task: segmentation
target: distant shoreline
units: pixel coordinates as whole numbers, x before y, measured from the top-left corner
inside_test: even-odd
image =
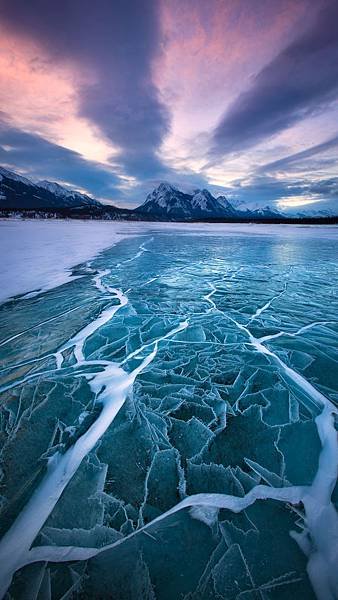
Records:
[[[186,219],[175,219],[169,220],[165,218],[155,218],[150,214],[135,213],[135,211],[126,209],[120,209],[121,213],[118,217],[110,212],[109,208],[102,213],[95,210],[91,210],[87,211],[82,208],[76,209],[70,209],[64,208],[56,210],[52,208],[50,209],[10,209],[2,208],[0,211],[0,219],[43,220],[57,219],[62,220],[108,221],[127,222],[182,223],[209,223],[268,224],[323,225],[333,225],[338,224],[338,216],[312,217],[291,217],[273,218],[269,217],[256,219],[234,218]]]

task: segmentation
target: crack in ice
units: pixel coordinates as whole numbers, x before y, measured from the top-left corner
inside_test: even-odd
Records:
[[[151,342],[143,345],[128,356],[129,360],[152,346],[151,352],[143,358],[141,364],[129,373],[120,368],[124,361],[120,364],[108,361],[86,361],[83,353],[83,349],[86,339],[100,327],[110,321],[117,311],[128,303],[127,297],[120,291],[102,284],[101,278],[108,273],[102,272],[95,280],[95,285],[102,291],[109,291],[120,300],[119,304],[103,311],[97,319],[82,329],[56,352],[57,371],[61,370],[63,359],[63,351],[73,347],[78,366],[98,365],[104,369],[97,373],[77,372],[74,376],[82,376],[86,378],[96,400],[102,407],[100,414],[86,432],[79,437],[74,444],[63,453],[58,451],[48,460],[46,473],[28,501],[0,542],[0,562],[2,566],[2,578],[0,584],[0,597],[4,596],[17,569],[29,562],[29,552],[35,538],[55,506],[63,491],[78,469],[84,458],[92,450],[113,421],[126,399],[136,377],[147,367],[157,354],[159,343],[170,338],[188,326],[187,320]]]
[[[305,326],[293,333],[283,331],[256,339],[247,327],[265,311],[286,291],[287,285],[254,313],[245,326],[218,308],[213,298],[218,288],[209,282],[210,292],[202,297],[210,306],[206,314],[215,312],[229,320],[247,336],[250,345],[276,365],[280,373],[312,402],[320,412],[315,421],[321,444],[318,468],[311,485],[301,486],[292,485],[279,488],[266,485],[256,485],[243,497],[217,493],[203,493],[187,496],[177,504],[135,531],[113,543],[99,548],[68,546],[32,546],[34,540],[83,460],[102,437],[123,405],[136,378],[155,358],[160,343],[171,338],[188,327],[192,318],[186,318],[165,334],[140,346],[119,363],[102,360],[85,360],[84,349],[87,338],[111,320],[116,312],[128,304],[128,298],[123,292],[103,282],[103,278],[109,274],[111,270],[104,270],[93,278],[94,284],[100,292],[118,300],[118,304],[104,309],[95,320],[82,329],[52,354],[56,360],[56,370],[33,374],[4,389],[10,389],[31,379],[55,373],[63,374],[64,352],[72,349],[77,363],[70,368],[73,376],[86,378],[95,398],[102,408],[96,419],[85,432],[62,454],[59,450],[48,460],[46,473],[29,500],[0,542],[0,557],[3,573],[0,595],[4,595],[10,584],[14,573],[23,566],[36,562],[60,562],[86,560],[119,546],[141,533],[154,537],[147,531],[182,509],[190,509],[192,517],[199,518],[196,509],[204,507],[218,510],[224,508],[239,513],[258,500],[271,499],[295,505],[303,503],[305,513],[303,533],[291,532],[292,536],[307,557],[307,571],[314,590],[319,600],[333,600],[338,597],[338,578],[337,574],[338,552],[338,517],[331,500],[332,493],[337,479],[338,465],[338,444],[334,421],[338,413],[336,406],[304,377],[281,360],[279,356],[263,344],[284,335],[295,337],[317,326],[332,324],[336,321],[318,321]],[[121,366],[134,359],[141,360],[141,364],[128,373]],[[136,255],[117,266],[133,261],[149,249],[142,243]],[[101,371],[97,372],[82,370],[91,366],[100,367]],[[229,278],[234,279],[242,267]],[[174,340],[178,343],[196,343],[192,341],[185,342]],[[146,285],[158,277],[143,283]]]

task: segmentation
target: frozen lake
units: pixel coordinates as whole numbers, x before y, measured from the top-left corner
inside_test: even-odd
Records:
[[[0,267],[2,301],[11,299],[0,306],[1,414],[0,595],[25,600],[30,597],[41,599],[73,597],[83,599],[146,600],[280,599],[338,598],[337,439],[338,362],[337,228],[249,225],[184,225],[145,223],[0,222],[0,250],[10,254]]]

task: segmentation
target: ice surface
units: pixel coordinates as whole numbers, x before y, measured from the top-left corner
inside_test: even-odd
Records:
[[[301,229],[303,235],[307,237],[317,235],[314,227],[302,227],[274,226],[254,224],[190,224],[188,228],[185,224],[164,223],[76,221],[0,220],[0,256],[6,258],[0,262],[0,303],[13,296],[27,294],[36,295],[36,291],[44,291],[70,281],[70,268],[92,258],[104,249],[110,247],[119,241],[134,234],[146,234],[152,230],[176,234],[203,235],[207,229],[209,235],[265,235],[280,235],[284,237],[297,235],[297,230]],[[322,227],[322,236],[334,238],[337,230],[333,227]]]
[[[48,292],[17,298],[0,307],[1,397],[0,588],[10,598],[86,598],[210,600],[214,598],[337,599],[338,522],[336,513],[338,449],[335,423],[337,416],[337,229],[212,226],[203,231],[203,226],[92,224],[111,228],[110,241],[119,234],[125,238],[84,265],[77,265],[65,285],[51,287],[40,271],[38,287],[49,287]],[[68,230],[68,240],[74,224],[54,224]],[[18,222],[18,227],[34,228],[36,224]],[[64,265],[61,260],[55,271],[61,275]],[[99,248],[90,247],[84,261]],[[20,272],[19,262],[11,272]]]
[[[109,222],[99,222],[37,221],[1,220],[0,225],[0,251],[1,255],[0,278],[1,284],[0,303],[13,296],[34,293],[39,290],[46,290],[69,281],[70,277],[70,268],[91,258],[104,249],[113,245],[131,233],[134,229],[132,224],[124,224],[124,234]]]

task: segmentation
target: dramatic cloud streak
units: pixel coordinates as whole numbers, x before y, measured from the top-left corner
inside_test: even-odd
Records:
[[[238,97],[229,108],[214,132],[212,153],[216,155],[223,155],[253,146],[265,138],[277,133],[310,114],[322,108],[327,103],[336,98],[338,86],[338,4],[333,0],[320,11],[311,28],[293,42],[265,67],[255,78],[252,86]]]
[[[206,187],[252,205],[283,204],[292,206],[317,203],[338,212],[336,191],[338,123],[338,4],[336,0],[282,0],[275,2],[268,0],[225,2],[221,0],[78,0],[54,2],[15,0],[2,0],[0,4],[0,129],[0,160],[6,165],[32,177],[54,179],[85,190],[100,199],[108,199],[118,204],[137,205],[158,181],[167,180],[190,191],[198,186]]]
[[[117,193],[120,195],[118,188],[120,180],[111,170],[98,163],[87,161],[78,153],[50,142],[36,135],[23,132],[0,121],[0,164],[7,166],[11,169],[17,169],[37,179],[42,179],[46,177],[53,180],[61,181],[72,186],[77,189],[88,191],[94,195],[105,198],[115,197]]]
[[[311,147],[304,150],[285,157],[276,161],[269,163],[261,167],[260,171],[265,172],[272,172],[280,170],[283,170],[303,162],[305,160],[310,159],[319,155],[327,152],[338,147],[338,135],[332,138],[321,143]]]
[[[109,140],[120,149],[122,163],[130,175],[151,173],[161,168],[155,152],[168,128],[168,116],[165,107],[160,103],[157,92],[152,80],[152,65],[159,52],[160,30],[158,4],[155,0],[128,0],[111,2],[107,1],[75,0],[71,2],[44,3],[39,0],[32,0],[29,4],[23,0],[4,0],[1,4],[0,17],[12,30],[41,44],[48,60],[75,66],[83,74],[78,96],[79,114],[95,123]],[[87,75],[88,83],[83,82]]]
[[[116,150],[100,133],[89,120],[79,116],[77,102],[77,86],[81,85],[81,80],[72,66],[61,64],[47,60],[41,52],[41,48],[33,41],[24,40],[6,31],[4,27],[0,25],[0,105],[13,126],[45,137],[50,141],[67,147],[80,153],[89,160],[107,162]]]

